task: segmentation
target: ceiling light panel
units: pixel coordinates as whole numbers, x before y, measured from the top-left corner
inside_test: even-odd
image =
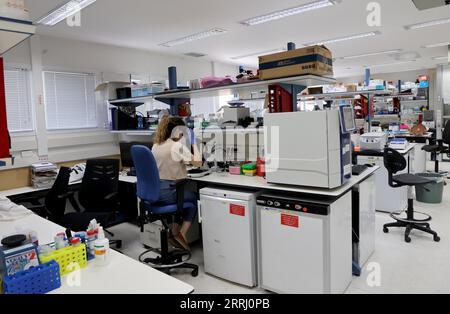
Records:
[[[381,64],[376,65],[366,66],[366,68],[371,68],[382,67],[391,66],[407,64],[412,63],[417,61],[415,60],[411,60],[407,61],[391,63]]]
[[[405,26],[405,29],[409,30],[413,30],[437,26],[448,24],[450,23],[450,18],[446,18],[444,19],[440,19],[427,22],[421,23]]]
[[[232,60],[236,60],[243,59],[251,57],[266,55],[268,54],[281,52],[286,51],[286,48],[281,48],[277,49],[273,49],[271,50],[258,52],[244,55],[233,57],[231,57]]]
[[[450,42],[445,42],[441,43],[431,44],[423,46],[425,48],[433,48],[446,47],[450,46]]]
[[[178,45],[184,44],[190,42],[203,39],[214,36],[220,35],[228,32],[224,29],[216,28],[210,30],[190,35],[185,37],[170,41],[160,44],[160,46],[167,47],[172,47]]]
[[[63,20],[77,13],[88,6],[97,1],[95,0],[71,0],[39,19],[36,23],[42,25],[49,26],[53,26],[57,24]]]
[[[335,43],[352,40],[359,39],[376,36],[382,34],[379,32],[367,32],[369,33],[364,33],[352,35],[351,36],[341,37],[335,38],[313,43],[303,44],[306,46],[324,45],[329,44]]]
[[[448,60],[449,58],[449,56],[444,56],[442,57],[434,57],[431,59],[436,60]]]
[[[304,5],[299,6],[283,10],[278,11],[264,15],[256,17],[240,22],[242,24],[248,26],[252,26],[280,19],[299,14],[332,6],[338,3],[340,1],[328,0],[319,0],[321,1],[316,1],[308,3]]]
[[[361,58],[373,56],[383,55],[388,54],[392,54],[399,53],[403,50],[399,49],[395,49],[397,50],[393,50],[378,52],[370,53],[358,55],[348,56],[342,57],[341,59],[347,60]]]

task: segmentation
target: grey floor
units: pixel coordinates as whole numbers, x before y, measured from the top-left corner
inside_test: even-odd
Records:
[[[416,210],[425,212],[433,216],[432,228],[437,231],[442,239],[440,243],[433,242],[433,238],[420,232],[412,231],[412,243],[408,244],[404,242],[404,232],[400,230],[393,230],[388,234],[383,234],[382,225],[393,220],[386,214],[378,213],[376,220],[376,249],[365,268],[361,277],[354,277],[346,293],[351,294],[357,294],[404,293],[408,294],[423,293],[450,293],[450,185],[444,190],[444,201],[438,205],[432,205],[415,202]],[[258,288],[251,289],[228,282],[204,273],[201,244],[195,244],[192,249],[193,253],[192,262],[198,264],[200,268],[200,275],[195,279],[187,272],[181,271],[173,274],[173,276],[193,286],[198,294],[208,293],[217,294],[259,294],[268,292]],[[137,259],[144,249],[139,240],[139,231],[136,226],[129,224],[123,224],[112,229],[116,233],[116,237],[124,240],[123,253],[133,258]],[[440,167],[444,170],[450,170],[450,163],[443,163]],[[429,169],[433,169],[432,163]]]

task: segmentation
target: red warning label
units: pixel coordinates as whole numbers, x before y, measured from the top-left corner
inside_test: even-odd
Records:
[[[285,226],[296,228],[299,228],[300,224],[299,220],[299,216],[295,216],[286,214],[282,214],[281,217],[281,224]]]
[[[246,214],[245,211],[245,206],[233,204],[230,204],[230,214],[231,214],[239,216],[243,216],[243,218]]]

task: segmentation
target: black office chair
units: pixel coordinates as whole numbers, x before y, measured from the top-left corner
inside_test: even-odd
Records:
[[[184,202],[184,186],[188,180],[182,180],[176,181],[171,185],[176,189],[177,195],[177,203],[168,205],[158,204],[160,193],[160,178],[155,158],[149,148],[144,146],[132,146],[132,154],[137,176],[137,195],[140,201],[139,207],[140,215],[140,224],[141,232],[144,232],[144,225],[148,222],[161,221],[163,228],[160,233],[161,241],[161,250],[151,248],[139,256],[140,261],[169,274],[172,269],[192,269],[191,273],[194,277],[198,276],[198,266],[187,262],[191,257],[190,252],[182,250],[177,250],[169,252],[168,238],[170,230],[169,225],[173,222],[175,217],[185,208],[194,208],[195,204]],[[156,258],[144,258],[144,255],[150,252],[160,255]]]
[[[71,169],[66,167],[61,167],[57,177],[52,187],[45,196],[43,205],[40,201],[41,197],[30,197],[20,198],[16,203],[30,203],[32,206],[25,206],[30,210],[31,210],[40,216],[59,224],[64,216],[66,208],[67,199],[73,197],[74,193],[68,191]]]
[[[419,230],[430,234],[434,236],[434,241],[439,242],[440,238],[436,232],[432,230],[429,223],[432,219],[432,217],[426,214],[417,212],[414,211],[414,202],[413,187],[419,185],[423,185],[434,182],[433,181],[411,174],[404,174],[394,175],[408,166],[406,160],[400,153],[393,149],[386,148],[384,152],[384,164],[389,174],[389,185],[394,188],[399,188],[404,186],[408,186],[408,208],[406,212],[406,217],[403,217],[404,212],[391,214],[391,217],[397,222],[393,223],[385,224],[383,228],[384,233],[388,233],[390,228],[396,227],[401,228],[406,228],[405,237],[405,242],[410,243],[411,241],[410,234],[413,229]],[[415,213],[423,215],[425,219],[415,219]]]
[[[72,205],[77,212],[66,214],[61,220],[62,225],[75,231],[86,231],[91,220],[95,219],[105,228],[104,231],[113,237],[115,235],[106,229],[122,222],[119,211],[118,185],[119,181],[119,170],[120,164],[119,160],[111,159],[93,159],[87,161],[85,173],[81,185],[78,195],[78,202],[73,198],[70,199]],[[112,240],[109,244],[114,245],[118,248],[122,248],[122,240]]]
[[[439,155],[447,154],[450,158],[450,123],[447,122],[443,133],[443,137],[442,140],[434,140],[434,143],[432,143],[423,147],[422,150],[426,151],[426,152],[434,154],[435,158],[435,171],[436,173],[440,173],[439,164]],[[446,144],[447,146],[443,145]]]

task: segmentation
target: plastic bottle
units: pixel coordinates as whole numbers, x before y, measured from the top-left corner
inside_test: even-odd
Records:
[[[97,231],[95,230],[89,230],[87,233],[87,259],[90,260],[94,258],[95,258],[95,249],[94,245],[95,241],[97,238]]]
[[[108,264],[109,262],[109,241],[105,236],[104,232],[103,227],[99,227],[98,231],[98,235],[97,239],[94,243],[95,253],[95,262],[96,266],[104,266]]]

